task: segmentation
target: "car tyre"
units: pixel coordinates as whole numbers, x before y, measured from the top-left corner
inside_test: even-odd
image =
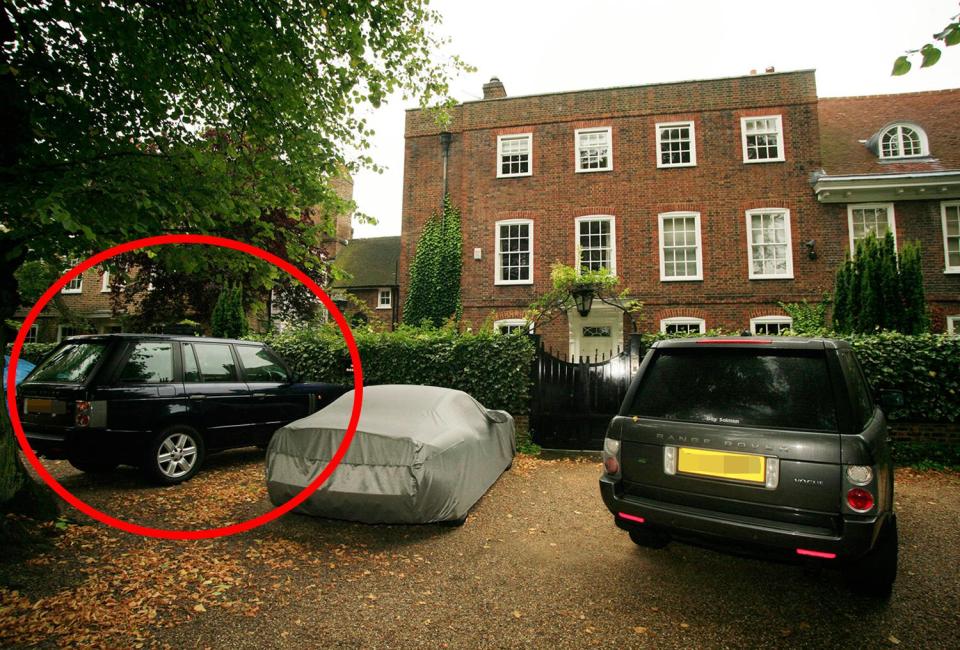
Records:
[[[646,548],[657,549],[661,549],[667,546],[670,542],[670,536],[664,532],[647,529],[636,529],[629,531],[630,539],[639,546]]]
[[[115,470],[120,463],[116,460],[108,457],[104,458],[72,457],[67,461],[76,469],[86,473],[97,474],[109,473]]]
[[[171,485],[180,483],[190,479],[198,472],[205,458],[205,445],[202,437],[196,429],[185,425],[175,425],[162,431],[153,438],[144,453],[142,467],[153,481],[163,485]]]
[[[895,517],[891,517],[882,530],[873,549],[863,557],[850,563],[844,567],[844,576],[851,590],[859,594],[883,598],[889,597],[897,574],[898,556],[898,531]]]

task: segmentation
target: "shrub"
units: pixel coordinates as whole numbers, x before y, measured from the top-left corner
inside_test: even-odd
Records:
[[[239,284],[234,287],[229,287],[222,289],[212,313],[211,322],[212,335],[216,337],[231,338],[238,338],[247,334],[248,326],[243,307],[242,288]]]
[[[22,348],[20,358],[27,361],[37,364],[59,344],[56,343],[25,343]],[[10,355],[13,347],[12,344],[8,344],[4,355]]]
[[[450,326],[441,328],[400,326],[395,332],[353,331],[361,358],[365,385],[388,384],[422,384],[458,389],[470,394],[487,408],[506,410],[514,414],[527,413],[530,395],[530,371],[534,350],[531,340],[523,334],[500,335],[491,331],[460,333]],[[311,327],[269,336],[264,339],[308,380],[352,384],[352,373],[348,372],[349,360],[345,342],[339,331],[332,327]]]

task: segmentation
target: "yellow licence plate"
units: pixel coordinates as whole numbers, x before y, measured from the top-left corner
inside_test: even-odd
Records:
[[[53,413],[53,400],[47,399],[28,398],[24,400],[24,413]]]
[[[677,472],[763,484],[765,482],[765,457],[756,455],[725,452],[691,448],[679,448]]]

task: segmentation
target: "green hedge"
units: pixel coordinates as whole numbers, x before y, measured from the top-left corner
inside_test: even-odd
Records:
[[[467,392],[488,408],[505,410],[515,414],[527,414],[530,395],[530,368],[534,352],[532,342],[525,335],[502,335],[486,331],[479,333],[459,333],[451,328],[416,328],[402,326],[393,332],[376,332],[358,329],[353,332],[361,358],[365,385],[388,384],[417,384],[449,387]],[[327,327],[302,329],[292,332],[269,336],[265,340],[308,380],[341,383],[353,383],[352,373],[347,371],[348,354],[344,340],[338,330]]]
[[[893,419],[940,422],[955,422],[960,420],[960,339],[936,334],[908,335],[890,332],[880,334],[842,337],[850,340],[869,380],[874,389],[896,389],[904,392],[905,406],[889,414]]]
[[[23,345],[20,358],[24,360],[29,361],[35,364],[37,363],[57,346],[57,343],[27,343]],[[12,350],[12,344],[8,344],[6,350],[5,355],[10,355]]]

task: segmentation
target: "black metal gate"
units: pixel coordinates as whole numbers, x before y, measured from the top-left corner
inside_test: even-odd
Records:
[[[530,417],[531,439],[544,448],[576,450],[601,450],[605,431],[610,419],[617,413],[642,356],[640,335],[632,334],[627,349],[609,358],[581,357],[574,359],[559,356],[544,347],[538,336],[534,336],[537,346],[532,371],[533,384]]]

